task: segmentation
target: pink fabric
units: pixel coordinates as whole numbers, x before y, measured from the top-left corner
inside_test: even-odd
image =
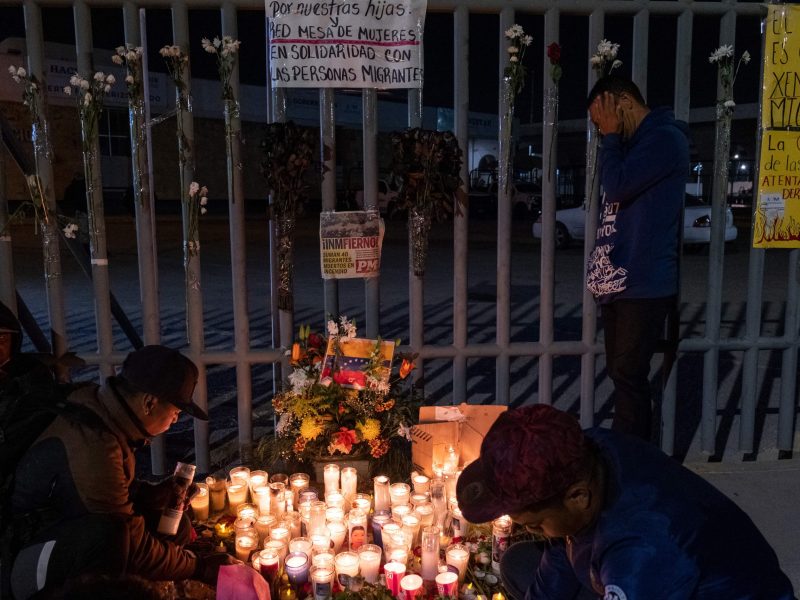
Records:
[[[222,565],[219,570],[216,596],[217,600],[271,600],[269,585],[262,576],[246,564]]]

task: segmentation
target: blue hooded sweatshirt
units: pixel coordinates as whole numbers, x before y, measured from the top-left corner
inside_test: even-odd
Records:
[[[678,242],[689,162],[687,130],[684,123],[676,121],[670,108],[651,109],[628,141],[618,134],[605,134],[599,155],[600,181],[604,193],[594,249],[587,264],[587,287],[601,305],[617,299],[640,299],[669,297],[678,293]]]

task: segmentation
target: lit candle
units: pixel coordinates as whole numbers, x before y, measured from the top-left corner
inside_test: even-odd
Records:
[[[276,473],[269,477],[269,483],[283,483],[285,488],[288,484],[289,476],[283,473]]]
[[[226,539],[230,537],[233,531],[233,529],[229,522],[221,521],[216,524],[214,528],[217,537],[222,540]]]
[[[335,553],[338,553],[342,546],[347,532],[347,526],[342,522],[338,522],[334,521],[327,524],[327,529],[329,533],[333,549]]]
[[[422,594],[423,586],[423,578],[416,574],[404,575],[400,581],[400,588],[403,593],[405,600],[412,600],[416,597]]]
[[[197,483],[197,491],[190,501],[193,514],[196,521],[206,521],[209,517],[209,489],[206,483]]]
[[[328,493],[330,493],[339,489],[340,485],[340,468],[338,464],[328,463],[323,466],[323,474],[325,491],[326,497]]]
[[[236,558],[244,562],[249,562],[251,553],[257,548],[258,542],[255,536],[251,532],[241,535],[237,534],[235,541],[235,546]]]
[[[378,579],[382,552],[379,546],[372,544],[364,544],[358,549],[359,565],[361,576],[369,583],[376,583]]]
[[[285,489],[284,493],[285,511],[294,511],[294,497],[293,493],[291,489]]]
[[[351,508],[357,508],[363,511],[369,515],[371,509],[372,503],[372,499],[370,495],[361,493],[357,493],[354,497],[351,504]]]
[[[445,553],[447,567],[454,568],[458,575],[459,581],[463,582],[464,580],[469,559],[469,551],[465,545],[459,543],[448,546]]]
[[[287,544],[280,540],[269,539],[271,540],[266,541],[264,545],[264,549],[272,549],[278,554],[280,563],[284,560],[288,552],[288,548]]]
[[[290,537],[292,538],[301,536],[302,521],[299,513],[293,511],[284,513],[282,517],[282,522],[290,529]]]
[[[447,503],[446,488],[444,482],[440,478],[432,482],[430,491],[432,504],[434,509],[434,523],[442,529],[447,515]]]
[[[348,505],[352,502],[357,492],[357,472],[355,468],[351,467],[345,467],[340,471],[341,485],[341,491],[345,498]]]
[[[340,586],[345,589],[350,577],[356,577],[359,573],[359,556],[354,552],[341,552],[335,556],[334,561],[337,580]]]
[[[237,510],[240,505],[245,502],[247,498],[248,488],[246,483],[243,483],[241,478],[237,477],[237,478],[227,482],[227,491],[229,508],[228,509],[229,514],[233,516],[237,516]]]
[[[402,523],[403,517],[411,513],[412,510],[410,504],[401,504],[392,506],[392,519],[398,523]]]
[[[373,541],[375,544],[383,548],[382,534],[383,526],[391,521],[391,517],[388,511],[375,512],[372,519]]]
[[[386,552],[386,557],[388,561],[399,563],[405,565],[408,563],[409,553],[408,549],[403,546],[396,546]]]
[[[415,493],[410,496],[410,501],[411,505],[415,508],[418,506],[429,503],[430,502],[429,497],[427,493],[423,494]]]
[[[255,471],[251,471],[249,479],[249,487],[251,495],[251,499],[253,496],[253,492],[255,488],[268,484],[268,475],[266,471],[260,470]]]
[[[324,502],[319,500],[311,502],[308,529],[306,533],[310,535],[324,530],[326,525],[326,506]]]
[[[229,477],[231,481],[239,479],[245,483],[249,483],[250,473],[250,469],[245,466],[240,466],[232,468],[229,472]]]
[[[386,550],[393,545],[393,535],[401,531],[401,526],[393,521],[390,521],[383,524],[382,531],[381,533],[383,542],[384,550]]]
[[[271,584],[273,583],[280,567],[280,555],[274,548],[266,548],[260,551],[259,551],[254,562],[257,558],[259,565],[259,570],[262,576]]]
[[[279,518],[280,518],[285,511],[285,484],[280,482],[274,482],[269,484],[270,492],[270,512]]]
[[[403,483],[395,483],[390,486],[390,501],[392,507],[402,504],[408,504],[410,499],[410,485]]]
[[[328,567],[332,569],[334,568],[334,554],[330,551],[321,552],[317,552],[312,549],[312,566]]]
[[[403,531],[404,531],[411,536],[411,542],[412,548],[415,544],[420,530],[420,521],[418,517],[412,514],[408,514],[403,517],[401,522]]]
[[[459,582],[458,574],[447,571],[448,572],[443,572],[436,575],[435,580],[436,585],[439,596],[454,598],[457,596],[458,588],[458,580]]]
[[[206,477],[206,483],[210,493],[210,512],[217,513],[224,511],[226,499],[226,482],[224,478],[219,478],[212,476]]]
[[[506,597],[500,592],[496,592],[496,593],[492,595],[492,600],[505,600]]]
[[[389,482],[389,478],[384,475],[380,475],[373,478],[374,488],[374,508],[375,512],[383,510],[388,510],[390,507]]]
[[[345,516],[343,508],[335,507],[326,508],[325,517],[327,522],[336,521],[343,521]]]
[[[255,522],[255,528],[261,540],[265,540],[270,538],[270,534],[271,528],[275,525],[276,521],[275,517],[273,515],[265,514],[258,517]]]
[[[452,474],[445,476],[446,490],[447,496],[450,500],[456,498],[456,491],[457,481],[461,473],[460,470]]]
[[[321,552],[330,550],[331,546],[331,538],[329,533],[318,533],[311,536],[312,547],[312,551],[316,551]]]
[[[331,492],[326,492],[325,497],[325,503],[328,508],[338,508],[344,510],[345,498],[343,494],[340,491],[336,490]]]
[[[296,586],[304,584],[308,581],[309,565],[308,555],[302,552],[289,552],[285,560],[284,565],[285,572],[288,576],[290,583]]]
[[[312,566],[310,570],[310,576],[312,584],[313,596],[313,600],[326,600],[332,596],[332,583],[334,574],[334,570],[332,566]]]
[[[434,521],[434,506],[430,503],[425,503],[427,504],[422,504],[415,507],[415,513],[419,519],[421,527],[426,527],[432,525]]]
[[[439,560],[439,551],[440,547],[439,542],[440,529],[435,526],[423,528],[421,546],[422,546],[421,569],[420,573],[424,581],[434,581],[438,572]]]
[[[241,503],[237,508],[237,514],[236,512],[238,518],[249,518],[255,520],[258,511],[255,505],[247,503]]]
[[[453,503],[451,502],[450,507],[451,519],[451,523],[453,531],[453,541],[459,541],[465,539],[467,535],[468,524],[458,506],[457,502]]]
[[[308,502],[312,502],[318,500],[318,495],[316,490],[311,489],[307,489],[300,492],[299,497],[299,503]]]
[[[429,491],[430,479],[426,476],[422,474],[418,474],[412,478],[412,482],[414,486],[414,492],[417,494],[424,494]]]
[[[309,487],[310,477],[307,473],[293,473],[289,479],[289,486],[293,494],[293,503],[295,506],[299,506],[301,499],[301,493]]]
[[[367,516],[363,511],[356,509],[352,509],[348,515],[348,531],[349,549],[355,551],[367,542],[367,535],[366,531],[367,523]]]
[[[289,540],[289,552],[292,553],[297,552],[301,552],[309,556],[311,555],[311,551],[313,544],[311,538],[301,537],[297,537]]]
[[[386,586],[393,596],[398,597],[400,593],[400,581],[405,576],[406,570],[406,566],[405,562],[398,562],[392,561],[386,563],[383,568],[386,582]]]
[[[258,508],[260,514],[263,515],[270,514],[270,488],[266,485],[257,486],[253,491],[253,500]]]
[[[504,515],[492,521],[492,571],[500,573],[500,561],[509,545],[512,523],[511,519],[508,515]]]
[[[288,546],[288,544],[290,537],[290,532],[284,523],[280,523],[272,528],[270,532],[270,539],[274,540],[279,541]]]

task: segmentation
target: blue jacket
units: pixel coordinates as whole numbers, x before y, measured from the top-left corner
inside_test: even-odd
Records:
[[[607,490],[605,504],[597,520],[590,528],[571,538],[549,542],[544,554],[535,580],[525,600],[560,600],[572,598],[582,585],[608,600],[790,600],[794,598],[791,583],[781,570],[775,553],[747,515],[723,494],[702,478],[650,445],[630,436],[597,427],[585,432],[599,447],[607,467]]]
[[[678,291],[678,244],[686,182],[689,168],[689,149],[685,124],[675,120],[671,110],[663,108],[650,110],[627,142],[618,133],[604,136],[599,154],[600,180],[604,194],[594,248],[587,265],[587,286],[600,304],[619,299],[661,298],[676,295]]]

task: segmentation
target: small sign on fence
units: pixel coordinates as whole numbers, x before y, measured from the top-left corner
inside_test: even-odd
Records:
[[[264,0],[268,20],[269,74],[273,87],[421,88],[423,83],[422,41],[427,0],[324,0]]]
[[[384,231],[383,222],[377,211],[353,211],[339,212],[325,211],[320,214],[320,264],[323,279],[366,278],[379,276],[380,271],[381,249]]]

